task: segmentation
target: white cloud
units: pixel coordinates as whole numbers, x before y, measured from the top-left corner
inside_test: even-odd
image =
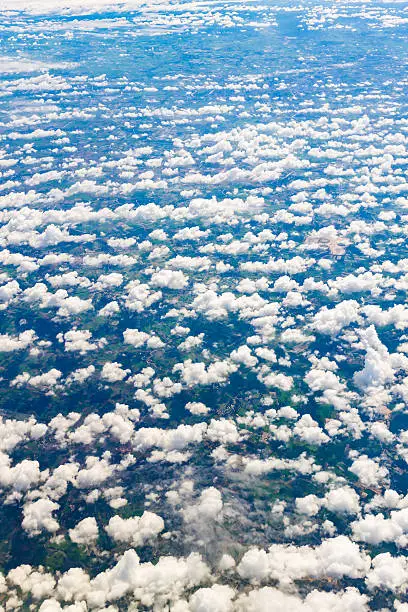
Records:
[[[69,530],[69,537],[74,543],[87,545],[92,543],[96,541],[98,537],[99,533],[98,526],[94,517],[87,517],[76,524],[74,528]]]
[[[103,366],[101,373],[101,378],[111,383],[116,382],[122,381],[130,372],[130,370],[121,368],[122,364],[115,362],[106,362]]]
[[[386,589],[396,592],[400,591],[405,592],[408,586],[408,562],[407,558],[402,556],[394,557],[389,553],[385,553],[375,556],[372,562],[373,567],[367,576],[366,583],[369,589]]]
[[[316,547],[275,544],[270,547],[268,552],[254,548],[245,553],[237,568],[240,576],[245,579],[258,581],[274,579],[284,584],[307,577],[330,577],[339,579],[347,576],[353,578],[365,577],[366,573],[370,566],[370,560],[368,556],[360,551],[358,546],[345,536],[338,537],[323,541],[321,545]]]
[[[162,518],[156,514],[151,512],[146,511],[139,517],[132,517],[124,520],[120,516],[116,515],[110,519],[106,531],[115,541],[129,544],[135,547],[141,546],[154,539],[158,534],[164,530],[164,522]]]
[[[57,521],[53,516],[53,512],[59,508],[59,504],[48,499],[40,499],[34,502],[30,502],[26,503],[23,509],[23,513],[24,517],[22,523],[22,527],[32,536],[37,535],[43,531],[55,532],[59,529],[59,525]]]
[[[151,281],[152,286],[156,287],[174,289],[182,289],[186,287],[188,283],[188,279],[182,271],[165,270],[161,270],[152,274]]]
[[[367,487],[376,487],[383,483],[388,475],[387,467],[379,465],[378,461],[371,459],[366,455],[362,455],[355,459],[349,469],[353,473],[357,476],[362,484]]]
[[[354,322],[359,322],[359,305],[357,301],[353,300],[347,300],[342,302],[341,302],[332,308],[322,307],[318,313],[314,316],[313,323],[313,328],[317,331],[324,334],[335,336],[344,328]]]
[[[11,352],[27,348],[29,346],[35,341],[37,337],[34,330],[27,330],[22,332],[17,336],[11,336],[7,334],[0,334],[0,352]]]

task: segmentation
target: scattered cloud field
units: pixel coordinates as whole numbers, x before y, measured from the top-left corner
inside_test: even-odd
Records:
[[[406,612],[408,608],[408,498],[406,473],[408,457],[408,249],[408,157],[406,5],[396,2],[147,2],[140,0],[0,0],[0,495],[0,610],[59,612],[146,610],[176,612]]]

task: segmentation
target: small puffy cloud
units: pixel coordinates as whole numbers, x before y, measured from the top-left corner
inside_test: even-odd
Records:
[[[136,547],[143,545],[155,538],[164,528],[164,520],[158,515],[151,512],[145,511],[141,517],[132,517],[124,520],[120,516],[116,515],[110,519],[106,530],[109,536],[117,542],[126,543]]]
[[[101,377],[102,379],[112,383],[121,381],[131,372],[127,368],[126,370],[122,368],[122,364],[118,362],[106,362],[102,368]]]
[[[149,334],[145,332],[140,331],[137,329],[126,329],[123,333],[124,340],[126,344],[131,344],[133,347],[138,348],[142,346],[146,343],[149,338]]]
[[[388,471],[386,467],[379,465],[378,461],[371,459],[366,455],[362,455],[354,460],[349,470],[356,475],[362,484],[367,487],[377,487],[384,482],[388,475]]]
[[[107,459],[99,459],[93,455],[86,458],[86,467],[78,471],[74,483],[77,488],[94,488],[99,486],[109,478],[114,472],[114,466],[108,463]]]
[[[340,536],[323,541],[318,547],[303,546],[297,547],[292,545],[274,544],[266,551],[254,548],[245,553],[238,566],[238,573],[243,578],[254,581],[260,581],[266,579],[275,579],[284,584],[307,577],[330,577],[339,579],[343,577],[357,578],[365,577],[367,571],[370,566],[370,559],[365,553],[361,552],[358,545],[345,536]]]
[[[371,571],[367,575],[366,581],[367,587],[371,590],[376,588],[390,590],[396,592],[405,592],[408,587],[408,561],[407,557],[401,556],[395,557],[388,553],[382,553],[373,558]]]
[[[197,444],[202,441],[207,429],[206,423],[198,423],[194,425],[188,425],[182,424],[174,429],[164,429],[149,427],[143,427],[137,430],[132,438],[133,445],[136,450],[148,449],[153,447],[157,447],[166,450],[182,450],[190,444]]]
[[[26,372],[23,372],[23,374],[16,376],[9,385],[19,387],[26,385],[37,388],[51,388],[57,386],[62,375],[62,371],[53,368],[47,372],[38,375],[32,376]]]
[[[197,502],[183,510],[184,519],[188,522],[203,521],[214,520],[220,517],[223,507],[222,497],[220,492],[214,487],[208,487],[210,488],[203,489]]]
[[[19,587],[24,594],[31,593],[34,599],[39,600],[52,594],[55,586],[55,578],[49,573],[45,572],[42,567],[38,572],[32,566],[25,564],[12,569],[7,576],[7,581],[10,585]]]
[[[185,362],[176,364],[173,368],[173,372],[180,371],[183,382],[188,386],[203,385],[225,382],[232,373],[238,370],[238,365],[226,360],[213,362],[207,368],[204,362],[193,362],[190,360],[186,360]]]
[[[116,314],[120,312],[120,307],[117,301],[115,300],[107,303],[104,307],[99,310],[98,314],[99,316],[108,317],[114,316]]]
[[[67,377],[66,381],[67,385],[77,383],[81,384],[84,382],[95,373],[95,368],[92,364],[84,368],[80,368],[74,371]]]
[[[345,327],[359,320],[359,303],[355,300],[346,300],[329,309],[325,305],[314,317],[312,327],[320,333],[335,336]]]
[[[297,513],[304,514],[308,516],[312,516],[316,515],[319,511],[321,507],[321,500],[315,495],[311,494],[304,497],[296,498],[295,502]]]
[[[141,331],[137,329],[128,329],[123,332],[124,342],[131,345],[135,348],[139,348],[145,345],[149,348],[153,349],[162,348],[165,346],[165,343],[157,336]]]
[[[312,418],[310,414],[305,414],[297,421],[294,427],[293,431],[294,435],[298,437],[306,443],[319,446],[324,443],[328,442],[330,438],[325,434],[316,421]]]
[[[209,411],[210,413],[210,408],[203,403],[201,402],[189,402],[185,405],[185,409],[189,411],[191,414],[196,415],[203,415],[208,414]]]
[[[233,444],[238,442],[240,436],[236,425],[233,421],[223,418],[219,419],[211,419],[207,429],[206,438],[214,442],[219,442],[223,444]]]
[[[92,333],[88,330],[70,330],[64,334],[62,333],[57,335],[57,338],[59,341],[64,343],[65,350],[68,352],[78,352],[83,354],[89,351],[96,350],[100,345],[94,342],[90,342],[92,337]]]
[[[197,241],[209,235],[209,230],[202,230],[197,226],[192,227],[186,227],[179,230],[174,234],[173,239],[179,241]]]
[[[324,504],[327,509],[335,513],[358,514],[360,510],[359,497],[355,490],[347,486],[342,486],[344,487],[335,488],[326,493],[324,500]]]
[[[186,287],[188,283],[188,277],[181,271],[163,269],[156,272],[152,274],[151,281],[151,285],[154,287],[174,289],[182,289]]]
[[[189,599],[189,610],[192,612],[232,612],[233,608],[232,600],[235,595],[235,590],[226,585],[215,584],[211,587],[198,589]]]
[[[250,348],[246,345],[242,345],[237,349],[233,350],[230,355],[231,360],[235,363],[241,364],[246,366],[250,368],[254,367],[258,363],[258,359],[252,353]]]
[[[368,612],[368,597],[360,593],[357,588],[349,587],[345,591],[331,592],[313,590],[303,599],[295,595],[286,593],[271,587],[265,587],[258,589],[254,589],[245,594],[240,595],[237,599],[235,604],[234,611],[239,612],[269,612],[272,610],[278,610],[280,612]]]
[[[94,517],[87,517],[76,524],[74,528],[69,530],[69,537],[74,543],[87,545],[92,543],[96,541],[99,535],[98,526]]]
[[[375,545],[377,545],[382,542],[394,542],[404,548],[408,545],[408,508],[404,508],[400,510],[391,511],[389,518],[385,518],[382,513],[374,515],[369,514],[351,524],[354,539],[360,541]]]
[[[260,378],[265,385],[269,387],[275,387],[284,391],[290,391],[294,385],[293,377],[280,373],[270,372],[272,373],[267,374],[264,376],[260,376]]]
[[[394,378],[394,372],[389,352],[385,346],[379,339],[374,326],[370,327],[360,332],[361,339],[366,352],[364,367],[362,371],[358,372],[354,375],[354,381],[357,386],[364,390],[371,387],[380,387],[388,382],[392,382]]]
[[[27,348],[29,346],[35,341],[37,337],[34,330],[27,330],[16,336],[11,336],[7,334],[0,334],[0,352],[11,352],[16,351]]]
[[[25,492],[34,486],[40,483],[43,478],[43,473],[41,473],[38,461],[24,459],[13,466],[11,466],[11,460],[9,456],[2,451],[0,454],[0,485],[4,487],[11,487],[18,492]],[[17,442],[21,441],[21,439],[16,441]]]
[[[126,288],[128,292],[125,296],[125,306],[131,311],[142,312],[147,309],[162,298],[162,291],[152,291],[148,285],[140,282],[141,281],[137,279],[127,284]]]
[[[29,502],[24,505],[22,527],[26,531],[32,536],[40,534],[43,531],[55,532],[59,529],[59,525],[57,521],[53,516],[52,513],[60,507],[57,503],[45,498],[42,498],[34,502]]]

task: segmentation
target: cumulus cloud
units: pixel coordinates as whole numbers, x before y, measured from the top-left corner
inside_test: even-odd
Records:
[[[75,525],[75,527],[69,530],[69,536],[72,541],[77,544],[82,544],[86,545],[94,542],[98,539],[99,532],[97,523],[94,517],[87,517]]]
[[[158,534],[164,530],[164,522],[162,518],[156,514],[151,512],[146,511],[139,517],[132,517],[127,519],[123,519],[117,515],[111,518],[106,528],[107,533],[117,542],[130,544],[135,547],[141,546],[155,538]]]
[[[33,330],[28,330],[14,337],[7,334],[0,334],[0,352],[11,352],[27,348],[29,346],[35,341],[37,336]]]
[[[152,274],[151,282],[152,286],[156,287],[174,289],[182,289],[188,285],[188,279],[182,271],[165,270],[161,270]]]
[[[353,300],[346,300],[341,302],[332,308],[329,308],[325,306],[314,316],[313,323],[313,328],[317,331],[324,334],[335,336],[345,327],[346,327],[352,323],[359,321],[359,305],[357,301]]]
[[[238,573],[242,578],[252,581],[260,581],[274,579],[284,584],[307,577],[319,578],[324,577],[340,578],[347,577],[354,578],[365,577],[370,565],[369,556],[359,550],[358,545],[345,536],[338,537],[323,541],[321,545],[316,547],[303,546],[299,547],[289,545],[275,544],[270,547],[268,552],[254,548],[245,553],[238,566]]]
[[[24,517],[22,523],[22,527],[32,536],[40,534],[43,531],[47,531],[52,533],[57,531],[59,527],[57,520],[53,516],[53,512],[59,508],[59,504],[48,499],[43,498],[36,501],[26,503],[23,509],[23,513]]]
[[[106,362],[103,366],[101,373],[101,378],[111,383],[121,381],[129,374],[130,370],[126,369],[126,370],[122,368],[122,364],[115,362]]]
[[[191,506],[187,507],[183,512],[184,519],[189,522],[214,520],[220,517],[222,511],[223,505],[221,493],[214,487],[208,487],[210,488],[203,489],[197,502]]]
[[[388,476],[388,471],[386,467],[380,465],[377,461],[370,458],[366,455],[361,455],[355,459],[349,469],[355,474],[363,485],[367,487],[376,487],[382,484]]]
[[[217,361],[206,366],[204,362],[193,362],[189,359],[183,363],[176,364],[173,368],[173,372],[181,372],[181,377],[183,381],[187,386],[206,385],[224,382],[228,379],[229,375],[238,369],[239,366],[229,361]]]

